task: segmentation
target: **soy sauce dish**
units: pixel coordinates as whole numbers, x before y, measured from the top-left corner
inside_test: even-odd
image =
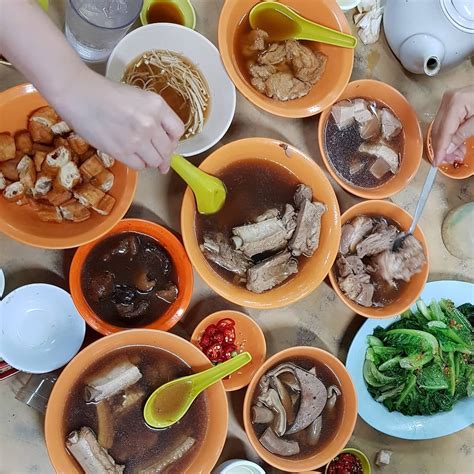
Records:
[[[189,303],[192,291],[193,276],[190,263],[180,242],[168,231],[159,225],[146,221],[131,219],[122,221],[111,232],[95,243],[79,248],[71,264],[70,283],[73,299],[80,313],[90,326],[105,335],[125,329],[141,327],[168,330],[181,318]]]

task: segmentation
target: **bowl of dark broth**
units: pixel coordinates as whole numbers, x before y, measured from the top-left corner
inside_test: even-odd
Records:
[[[126,329],[141,327],[166,330],[175,325],[183,315],[190,301],[193,283],[192,269],[182,244],[168,231],[159,225],[146,221],[135,219],[124,219],[111,232],[99,240],[78,249],[71,264],[70,279],[71,293],[76,306],[81,314],[89,325],[104,335]]]
[[[160,430],[151,429],[144,421],[143,408],[147,398],[159,386],[175,378],[192,374],[210,368],[210,363],[200,351],[184,339],[162,331],[150,330],[132,330],[103,338],[89,346],[78,354],[64,370],[56,383],[49,400],[45,423],[45,437],[49,455],[55,471],[68,473],[95,472],[210,472],[217,460],[224,444],[227,431],[227,402],[222,384],[216,384],[200,395],[180,422],[166,429]]]
[[[322,113],[319,122],[318,136],[320,152],[327,169],[340,186],[355,195],[369,199],[379,199],[388,197],[402,190],[415,175],[421,161],[423,145],[421,132],[415,111],[404,97],[395,89],[385,83],[370,80],[351,81],[336,103]]]
[[[252,138],[229,143],[211,155],[200,165],[203,170],[219,177],[227,187],[227,198],[224,206],[218,213],[205,216],[197,212],[193,195],[189,189],[185,194],[181,214],[181,222],[184,244],[194,266],[203,279],[219,294],[234,303],[249,307],[266,308],[285,306],[307,295],[321,283],[334,260],[340,235],[339,210],[334,192],[329,182],[315,162],[290,145],[270,139]]]
[[[245,396],[243,412],[245,429],[251,443],[261,458],[271,465],[284,471],[299,472],[314,470],[330,461],[345,445],[352,434],[357,416],[357,402],[355,389],[349,375],[341,362],[329,353],[319,348],[307,347],[294,347],[278,353],[266,361],[252,379]]]

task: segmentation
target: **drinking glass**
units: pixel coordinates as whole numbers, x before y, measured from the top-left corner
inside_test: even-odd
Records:
[[[143,0],[68,0],[66,11],[65,34],[68,41],[83,59],[90,62],[99,62],[107,59],[115,46],[125,35],[140,13],[143,5]]]
[[[58,371],[41,374],[32,374],[16,395],[16,399],[23,402],[29,406],[44,414],[46,411],[48,400],[54,385],[59,375]]]

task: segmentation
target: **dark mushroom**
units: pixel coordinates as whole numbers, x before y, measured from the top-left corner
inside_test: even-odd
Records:
[[[148,275],[148,272],[146,270],[139,273],[138,274],[134,282],[137,289],[141,291],[142,292],[148,292],[152,290],[155,286],[156,284],[156,280],[150,279]]]

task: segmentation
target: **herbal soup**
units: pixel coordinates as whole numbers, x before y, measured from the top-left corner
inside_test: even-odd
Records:
[[[211,215],[203,215],[196,213],[196,235],[202,251],[205,257],[216,272],[228,281],[244,287],[255,293],[261,293],[281,284],[298,272],[306,257],[311,257],[318,248],[322,216],[326,211],[326,205],[313,200],[313,194],[311,188],[299,182],[295,176],[285,168],[270,161],[262,159],[246,159],[224,168],[218,175],[227,188],[227,197],[224,207],[218,213]]]
[[[331,164],[338,175],[344,180],[355,186],[363,188],[372,188],[382,185],[399,172],[404,146],[404,135],[401,123],[391,110],[382,103],[372,99],[354,98],[337,102],[332,108],[325,130],[325,146],[327,155]]]
[[[65,416],[63,432],[67,448],[84,469],[90,472],[106,472],[121,472],[130,473],[183,472],[188,469],[200,448],[207,430],[207,400],[205,394],[201,394],[194,402],[182,420],[168,428],[160,430],[150,429],[143,419],[143,407],[148,397],[156,388],[173,379],[192,374],[191,368],[178,357],[164,350],[149,346],[129,346],[114,351],[101,358],[86,371],[73,387],[65,405]]]
[[[101,319],[116,326],[125,327],[134,327],[148,325],[165,313],[178,296],[178,278],[171,258],[165,249],[154,238],[134,232],[124,232],[105,239],[94,247],[87,257],[81,277],[82,288],[88,304]]]
[[[275,455],[297,459],[305,458],[323,450],[333,438],[340,428],[344,412],[343,408],[344,402],[340,382],[330,368],[319,362],[309,358],[293,358],[282,362],[265,373],[260,379],[254,394],[251,410],[251,417],[254,431],[261,444],[269,451]]]

